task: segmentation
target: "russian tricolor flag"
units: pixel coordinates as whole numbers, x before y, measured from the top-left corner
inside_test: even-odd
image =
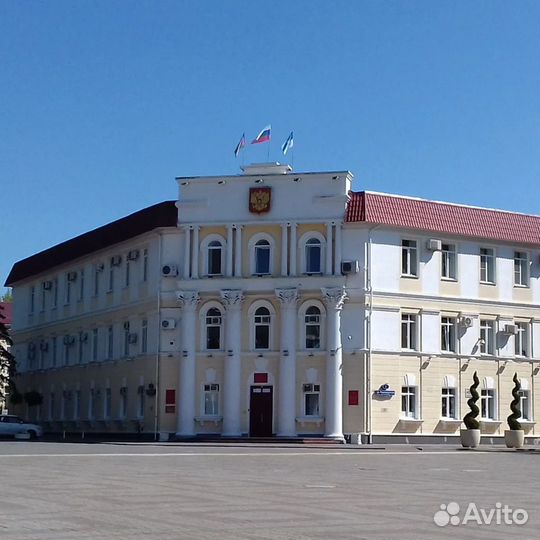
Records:
[[[269,141],[271,137],[271,126],[269,125],[263,129],[251,143],[252,144],[257,144]]]

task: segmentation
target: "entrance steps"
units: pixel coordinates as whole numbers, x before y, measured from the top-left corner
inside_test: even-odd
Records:
[[[304,444],[327,445],[341,445],[346,442],[343,440],[320,437],[251,437],[247,436],[235,437],[224,437],[217,435],[199,435],[194,437],[181,437],[177,436],[172,439],[176,441],[191,442],[233,443],[264,444]]]

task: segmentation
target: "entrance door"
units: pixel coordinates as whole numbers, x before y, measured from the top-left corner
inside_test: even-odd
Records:
[[[273,397],[273,386],[251,386],[250,397],[250,437],[272,437]]]

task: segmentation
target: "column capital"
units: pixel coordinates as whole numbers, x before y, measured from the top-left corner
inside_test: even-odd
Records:
[[[323,299],[327,307],[332,309],[339,310],[343,307],[343,303],[347,297],[346,293],[343,287],[334,287],[332,288],[321,288]]]
[[[283,307],[292,307],[296,305],[299,299],[298,290],[297,288],[279,288],[275,290],[275,296],[279,299],[280,303]]]
[[[226,309],[231,309],[237,307],[238,309],[241,305],[245,297],[241,290],[226,289],[220,291],[221,297],[225,305]]]
[[[177,296],[177,300],[181,303],[182,307],[186,310],[194,311],[197,307],[200,300],[200,297],[198,291],[177,291],[176,296]]]

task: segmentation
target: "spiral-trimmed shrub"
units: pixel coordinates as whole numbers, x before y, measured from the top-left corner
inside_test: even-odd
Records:
[[[467,429],[479,429],[479,423],[477,419],[476,419],[480,412],[480,410],[476,404],[477,400],[478,402],[479,396],[477,389],[480,383],[476,370],[473,375],[473,383],[470,387],[471,398],[466,402],[471,411],[463,417],[463,421]]]
[[[513,399],[510,405],[510,407],[512,414],[507,417],[507,422],[510,430],[521,430],[522,428],[521,423],[517,420],[521,417],[520,400],[520,395],[521,385],[516,372],[513,377],[514,387],[512,393]]]

